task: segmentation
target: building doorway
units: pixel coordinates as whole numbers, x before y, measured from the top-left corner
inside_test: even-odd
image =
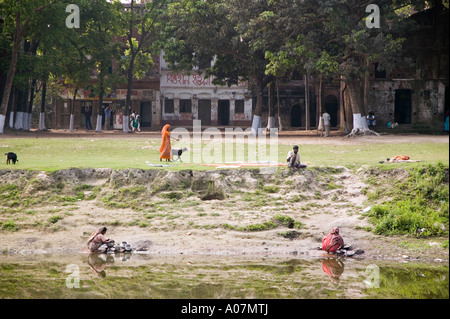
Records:
[[[224,125],[228,126],[229,125],[230,115],[230,101],[228,100],[219,100],[218,103],[218,124],[220,125]]]
[[[411,90],[407,89],[400,89],[395,91],[395,102],[394,121],[400,124],[411,124]]]
[[[140,113],[139,113],[141,117],[141,127],[151,127],[152,115],[152,104],[149,100],[148,102],[141,102],[140,105]]]
[[[336,96],[332,95],[328,95],[325,99],[324,104],[324,108],[330,116],[330,126],[333,127],[337,127],[338,125],[338,118],[339,114],[338,109],[338,100]]]
[[[301,119],[302,109],[300,105],[298,104],[296,104],[292,106],[291,111],[291,127],[301,127]]]
[[[198,119],[201,120],[201,124],[206,126],[210,126],[211,124],[211,100],[201,99],[198,102]]]

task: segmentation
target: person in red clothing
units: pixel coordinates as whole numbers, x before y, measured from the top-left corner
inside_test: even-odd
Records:
[[[332,230],[328,235],[323,238],[322,245],[322,250],[327,251],[325,252],[333,253],[337,251],[339,249],[344,247],[344,242],[343,238],[339,235],[339,228],[336,227],[332,229]]]

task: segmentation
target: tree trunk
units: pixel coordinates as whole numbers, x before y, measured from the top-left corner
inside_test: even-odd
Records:
[[[28,100],[29,88],[28,88],[24,91],[19,91],[17,107],[17,111],[15,117],[14,124],[14,128],[18,130],[23,130],[24,128],[24,121],[26,117],[27,104]]]
[[[45,122],[45,118],[46,100],[46,82],[44,81],[43,83],[42,90],[41,107],[40,111],[39,126],[39,130],[41,131],[45,131],[46,129]]]
[[[281,105],[280,104],[279,91],[279,87],[278,78],[276,81],[277,100],[277,112],[279,131],[282,131],[282,126],[280,114],[280,109]]]
[[[262,134],[261,125],[262,127],[262,120],[261,118],[263,102],[263,89],[262,78],[259,76],[255,76],[254,83],[254,90],[257,96],[255,109],[252,122],[252,127],[251,129],[252,135],[256,136]]]
[[[99,97],[98,108],[97,116],[96,131],[97,132],[101,132],[102,128],[102,106],[103,102],[104,88],[102,84],[100,87]]]
[[[73,132],[74,128],[74,112],[75,106],[76,96],[78,89],[79,88],[75,88],[73,98],[71,103],[70,114],[69,131],[72,132]]]
[[[378,136],[379,134],[369,129],[367,124],[366,117],[366,112],[364,102],[364,82],[360,80],[354,80],[349,83],[347,88],[353,116],[353,128],[348,137],[351,137],[359,135],[365,135],[372,134]]]
[[[20,43],[21,32],[20,31],[20,26],[16,18],[16,30],[14,36],[14,44],[12,49],[12,53],[10,66],[7,75],[1,103],[0,106],[0,134],[4,134],[3,133],[8,106],[8,104],[12,88],[14,76],[15,74],[18,56],[18,52]]]
[[[268,89],[268,108],[269,106],[268,115],[268,121],[266,129],[266,131],[270,131],[271,128],[275,128],[275,124],[274,109],[275,111],[273,100],[274,102],[275,92],[275,83],[274,81],[269,84]]]
[[[36,83],[37,82],[35,78],[33,78],[31,82],[30,92],[28,104],[27,114],[26,118],[25,127],[24,129],[28,131],[31,129],[32,109],[34,100]]]
[[[305,76],[305,120],[305,129],[308,130],[310,129],[310,117],[309,113],[310,109],[310,102],[309,85],[310,75],[308,70],[307,73]]]
[[[131,105],[131,94],[133,79],[133,73],[135,58],[132,53],[130,60],[130,64],[128,68],[127,75],[127,90],[125,106],[125,111],[123,119],[123,131],[126,132],[130,132],[129,122],[129,118]]]
[[[10,102],[12,103],[8,103],[10,109],[9,120],[9,126],[10,128],[14,128],[14,120],[16,112],[18,96],[18,89],[16,88],[12,88],[12,94],[10,94],[11,97]]]
[[[20,14],[21,13],[17,12],[15,18],[15,30],[13,38],[13,47],[11,53],[11,61],[9,69],[7,75],[3,94],[2,99],[0,106],[0,134],[3,134],[4,127],[8,106],[9,100],[17,65],[19,47],[21,43],[21,39],[26,30],[31,18],[32,17],[27,18],[21,27],[21,19]],[[45,8],[51,4],[47,4],[39,7],[33,10],[34,13],[37,13]]]

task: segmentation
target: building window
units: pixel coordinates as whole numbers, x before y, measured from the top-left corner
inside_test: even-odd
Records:
[[[192,113],[192,101],[189,99],[180,99],[180,113]]]
[[[165,113],[174,113],[174,100],[172,99],[165,98]]]
[[[385,79],[386,77],[386,70],[381,70],[381,67],[378,66],[380,66],[378,62],[376,63],[374,63],[375,71],[375,78],[378,79]]]
[[[244,113],[244,100],[235,100],[235,113]]]

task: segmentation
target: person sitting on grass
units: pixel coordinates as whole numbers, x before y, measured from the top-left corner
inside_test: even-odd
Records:
[[[296,144],[293,148],[293,150],[288,152],[287,159],[287,165],[292,171],[296,171],[299,168],[303,168],[307,167],[307,165],[300,162],[300,156],[298,152],[299,148]]]

